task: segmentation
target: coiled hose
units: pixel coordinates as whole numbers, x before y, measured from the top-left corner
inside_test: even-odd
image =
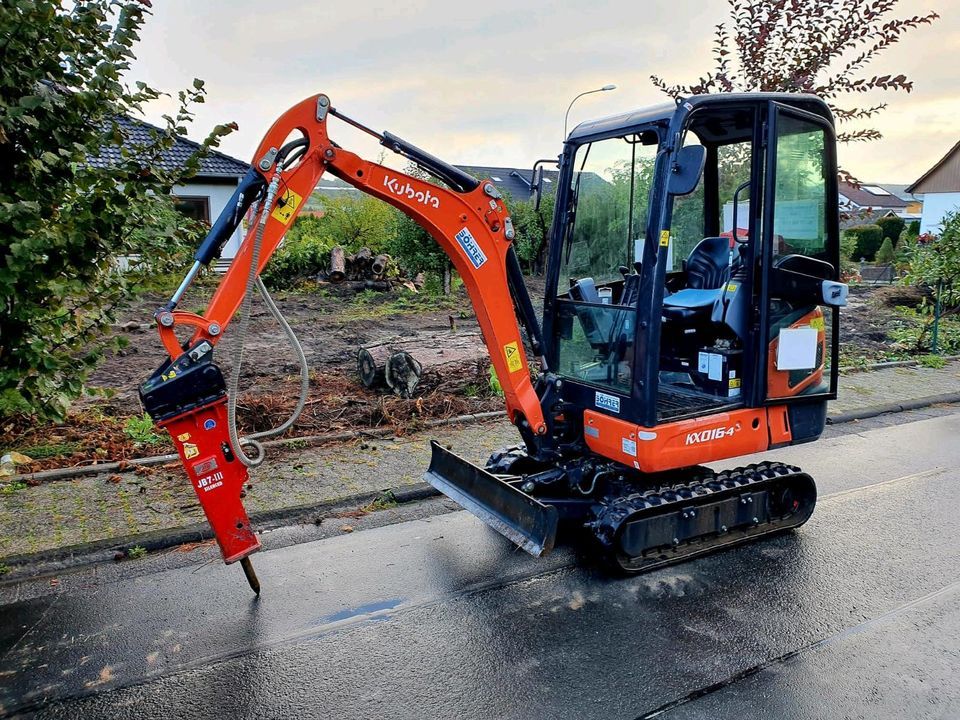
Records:
[[[259,208],[260,215],[252,249],[250,266],[238,325],[236,350],[228,388],[228,431],[231,445],[235,455],[244,466],[252,468],[259,466],[265,459],[265,449],[258,440],[281,434],[295,423],[305,406],[309,387],[309,372],[304,351],[292,328],[283,316],[258,274],[259,257],[268,213],[275,199],[280,179],[279,168],[268,186],[266,196]],[[238,432],[236,420],[236,410],[244,347],[251,311],[253,288],[258,290],[270,314],[277,322],[297,355],[300,371],[300,392],[297,404],[287,420],[275,428],[241,437]],[[252,457],[246,456],[243,447],[252,447],[257,453]]]

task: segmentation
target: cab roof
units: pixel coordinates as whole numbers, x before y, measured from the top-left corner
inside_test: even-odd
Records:
[[[696,95],[631,111],[581,123],[572,130],[568,137],[567,142],[580,143],[587,139],[620,134],[640,126],[658,122],[670,123],[678,112],[688,114],[697,108],[711,106],[719,108],[733,105],[760,104],[774,101],[818,115],[833,123],[832,113],[826,103],[817,96],[809,94],[755,92],[757,93],[727,93]]]

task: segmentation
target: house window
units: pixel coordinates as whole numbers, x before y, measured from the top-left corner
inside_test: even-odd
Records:
[[[209,198],[205,196],[175,196],[174,200],[175,208],[182,214],[191,219],[210,225],[210,217]]]

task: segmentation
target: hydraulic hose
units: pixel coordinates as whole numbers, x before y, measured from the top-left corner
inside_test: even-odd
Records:
[[[260,208],[260,216],[254,239],[251,255],[251,260],[238,327],[236,348],[228,389],[228,433],[234,453],[243,465],[253,468],[259,466],[265,460],[265,450],[258,440],[283,433],[296,422],[304,407],[309,389],[309,372],[303,348],[290,325],[283,316],[258,274],[258,268],[263,236],[269,211],[273,204],[280,181],[279,168],[268,186],[266,196]],[[236,410],[244,347],[251,311],[253,288],[258,290],[270,314],[280,326],[297,356],[300,370],[300,392],[297,404],[288,419],[277,427],[246,436],[239,436],[236,420]],[[242,447],[253,447],[256,453],[253,457],[247,456]]]

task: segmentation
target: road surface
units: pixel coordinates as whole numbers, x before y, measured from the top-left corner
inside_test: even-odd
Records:
[[[70,581],[0,609],[0,714],[46,718],[699,718],[954,718],[960,716],[960,473],[957,469],[960,413],[838,437],[769,455],[802,466],[817,479],[821,497],[811,522],[793,533],[628,580],[608,578],[563,547],[544,560],[531,559],[462,511],[259,553],[254,559],[265,591],[253,600],[238,568],[209,562],[106,581]]]

